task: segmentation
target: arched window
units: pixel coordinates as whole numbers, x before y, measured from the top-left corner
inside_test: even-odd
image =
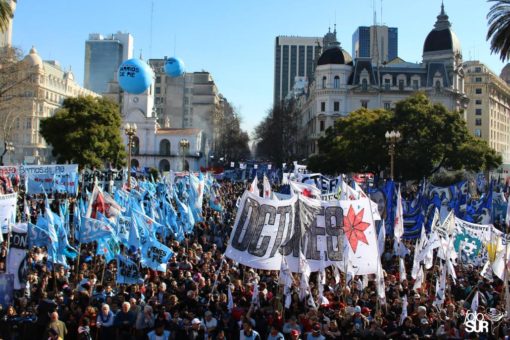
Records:
[[[368,82],[366,78],[365,77],[362,81],[362,89],[363,91],[367,91],[368,89]]]
[[[440,91],[441,87],[441,82],[440,80],[436,80],[435,83],[435,89],[436,91]]]
[[[132,159],[131,162],[131,168],[133,168],[138,169],[139,165],[139,163],[137,159]]]
[[[334,88],[337,89],[340,87],[340,78],[339,76],[335,76],[334,79]]]
[[[170,171],[170,164],[168,160],[164,159],[159,162],[159,170],[161,173]]]
[[[326,87],[326,80],[327,80],[326,76],[323,76],[322,81],[322,88],[325,89]]]
[[[164,139],[160,141],[159,154],[165,156],[170,156],[170,142],[166,139]]]
[[[132,154],[134,155],[138,155],[140,151],[140,142],[138,137],[136,136],[134,136],[132,140]]]

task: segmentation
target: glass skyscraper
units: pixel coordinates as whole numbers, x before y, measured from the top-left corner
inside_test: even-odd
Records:
[[[361,26],[353,33],[352,40],[352,58],[358,58],[363,57],[368,58],[372,58],[374,63],[381,63],[388,62],[397,57],[398,57],[398,28],[376,25],[378,26]]]
[[[115,75],[122,61],[132,58],[133,50],[133,37],[128,33],[117,33],[107,37],[97,34],[90,34],[88,39],[85,44],[85,54],[84,87],[98,93],[105,93],[107,90],[107,83],[115,79]]]

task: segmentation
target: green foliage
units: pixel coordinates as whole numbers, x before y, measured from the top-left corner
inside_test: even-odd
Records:
[[[0,32],[5,32],[9,26],[9,22],[13,17],[13,13],[12,8],[10,4],[10,1],[6,0],[0,0]]]
[[[148,172],[149,172],[149,179],[156,181],[159,179],[159,172],[157,168],[151,167]]]
[[[504,61],[508,59],[510,55],[510,0],[487,0],[494,3],[491,7],[487,16],[489,28],[486,39],[490,40],[491,52],[494,53],[499,54],[501,60]]]
[[[226,157],[226,160],[233,161],[237,161],[249,158],[250,156],[249,141],[249,137],[247,133],[241,129],[241,118],[236,112],[230,112],[222,118],[220,126],[220,136],[216,151],[218,158],[222,157]]]
[[[42,120],[40,126],[40,133],[53,148],[52,154],[57,157],[58,162],[62,163],[66,162],[78,164],[82,168],[86,166],[100,168],[110,163],[116,167],[124,165],[124,160],[126,156],[121,136],[121,118],[118,105],[106,99],[89,97],[68,98],[64,100],[63,106],[54,116]]]
[[[395,178],[412,179],[420,179],[431,175],[441,168],[452,170],[463,169],[473,171],[496,168],[502,163],[501,157],[482,140],[469,135],[464,121],[459,113],[448,111],[443,105],[431,103],[424,93],[418,93],[397,103],[394,111],[360,109],[337,120],[332,128],[328,129],[325,137],[319,140],[319,155],[310,158],[308,166],[311,170],[334,174],[341,172],[372,172],[377,173],[390,167],[387,145],[384,135],[386,131],[399,130],[403,137],[396,147],[395,164]]]

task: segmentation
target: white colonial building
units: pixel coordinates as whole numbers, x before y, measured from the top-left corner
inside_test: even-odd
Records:
[[[206,166],[206,142],[202,129],[192,128],[170,128],[168,119],[162,128],[158,123],[154,103],[154,86],[152,86],[141,95],[124,94],[122,108],[123,124],[136,124],[137,128],[136,134],[133,138],[134,145],[132,149],[131,167],[141,168],[150,167],[156,168],[161,172],[166,172],[170,170],[180,171],[184,168],[194,171]],[[181,141],[187,141],[187,147],[183,149]],[[124,134],[124,142],[127,147],[128,137]]]
[[[467,106],[468,100],[464,91],[464,74],[462,60],[461,47],[442,6],[433,29],[425,39],[422,63],[412,63],[406,62],[398,57],[385,64],[375,64],[371,58],[352,58],[340,45],[336,40],[328,45],[318,59],[313,81],[305,86],[300,82],[295,82],[300,86],[289,94],[295,98],[299,114],[298,116],[304,154],[310,155],[318,152],[318,139],[325,134],[326,129],[332,125],[336,119],[362,107],[370,109],[382,108],[387,109],[393,108],[396,102],[404,99],[414,92],[419,91],[425,92],[433,102],[443,104],[449,110],[463,111]]]

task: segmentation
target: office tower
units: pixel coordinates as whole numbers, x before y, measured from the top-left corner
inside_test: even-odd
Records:
[[[376,25],[374,26],[361,26],[357,28],[352,37],[352,54],[353,58],[371,58],[374,64],[382,64],[392,60],[398,56],[398,28],[394,27],[389,27],[382,25]]]
[[[319,37],[280,36],[277,36],[275,40],[275,57],[274,90],[274,102],[275,104],[283,100],[292,89],[295,82],[295,77],[304,77],[308,80],[312,79],[316,61],[321,52],[325,38]],[[334,33],[328,32],[329,35],[336,35],[336,29]]]
[[[118,33],[110,35],[106,37],[100,34],[90,34],[88,39],[85,44],[85,64],[84,87],[98,93],[102,93],[107,92],[107,87],[108,83],[115,79],[115,75],[119,66],[124,60],[132,58],[133,54],[133,38],[130,33]]]

